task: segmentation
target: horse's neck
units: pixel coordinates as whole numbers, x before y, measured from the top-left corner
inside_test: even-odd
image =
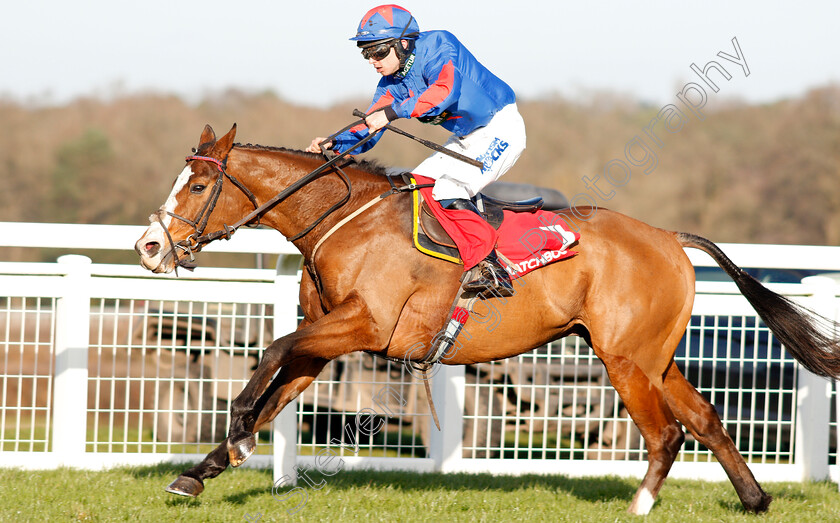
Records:
[[[300,233],[316,221],[334,205],[346,197],[348,187],[335,172],[320,176],[293,193],[283,202],[279,203],[263,217],[262,223],[278,230],[288,238]],[[249,176],[253,181],[247,185],[259,188],[258,199],[260,203],[268,201],[291,185],[319,167],[323,162],[298,153],[287,151],[259,150],[246,152],[267,154],[278,161],[272,162],[251,162],[257,166],[249,171]],[[342,167],[352,187],[349,201],[326,217],[323,221],[295,243],[304,254],[310,251],[319,238],[336,223],[390,187],[386,179],[364,171],[354,166]]]

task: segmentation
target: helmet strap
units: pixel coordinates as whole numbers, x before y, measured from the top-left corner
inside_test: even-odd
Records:
[[[408,72],[413,62],[413,58],[406,68],[407,58],[413,55],[414,49],[414,39],[418,35],[415,32],[408,35],[405,34],[414,18],[411,14],[409,20],[406,24],[397,40],[395,47],[396,54],[399,59],[400,70],[399,75],[404,76]],[[413,36],[414,38],[407,38],[406,40],[408,43],[407,48],[403,48],[402,43],[402,39],[406,36]]]
[[[398,40],[394,47],[397,56],[399,60],[399,70],[398,75],[404,77],[408,72],[413,64],[414,59],[415,41],[408,38],[407,43],[407,48],[404,48],[402,44],[402,40]]]

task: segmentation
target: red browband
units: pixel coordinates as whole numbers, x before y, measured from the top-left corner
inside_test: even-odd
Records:
[[[184,160],[188,162],[192,160],[202,160],[210,162],[216,164],[220,171],[225,171],[221,161],[211,157],[201,156],[187,156]]]

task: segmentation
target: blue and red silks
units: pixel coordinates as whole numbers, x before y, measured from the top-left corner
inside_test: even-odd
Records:
[[[419,189],[432,213],[455,243],[459,251],[465,271],[475,266],[496,248],[515,265],[507,268],[511,278],[519,277],[538,268],[577,254],[566,249],[580,238],[580,234],[571,230],[568,226],[557,214],[546,211],[538,211],[534,213],[516,213],[504,210],[504,220],[498,232],[482,218],[470,210],[444,210],[432,196],[432,187]],[[431,184],[434,180],[424,177],[413,175],[419,184]]]

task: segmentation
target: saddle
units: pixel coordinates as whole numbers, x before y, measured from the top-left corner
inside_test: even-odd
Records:
[[[457,248],[453,240],[433,215],[420,191],[413,191],[413,236],[416,249],[428,255],[455,263],[461,263]],[[504,210],[520,213],[533,213],[541,209],[543,205],[543,200],[540,196],[520,201],[507,201],[479,194],[476,199],[476,203],[484,219],[493,227],[498,230],[504,219]],[[416,184],[415,179],[404,175],[408,179],[410,184]]]

